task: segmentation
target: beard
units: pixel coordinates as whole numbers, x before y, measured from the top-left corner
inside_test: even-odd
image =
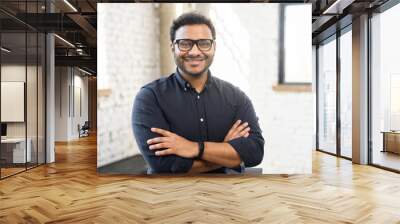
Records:
[[[207,55],[192,57],[188,56],[184,56],[180,57],[175,55],[174,57],[175,61],[176,64],[179,69],[186,74],[194,78],[198,78],[208,70],[213,60],[213,56],[207,56]],[[185,62],[189,60],[193,60],[204,61],[204,68],[203,68],[199,71],[194,72],[189,69],[185,66]]]

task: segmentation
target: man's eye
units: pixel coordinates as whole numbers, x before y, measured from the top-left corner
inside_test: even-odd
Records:
[[[199,41],[198,45],[199,43],[199,47],[203,48],[207,48],[210,47],[211,43],[208,41]]]
[[[179,43],[181,47],[185,47],[186,48],[191,46],[191,42],[183,41],[182,41]]]

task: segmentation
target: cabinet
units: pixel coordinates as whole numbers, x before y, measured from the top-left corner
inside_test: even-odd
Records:
[[[399,131],[395,132],[393,131],[389,131],[391,132],[382,132],[383,134],[383,152],[390,152],[400,154],[400,133]]]

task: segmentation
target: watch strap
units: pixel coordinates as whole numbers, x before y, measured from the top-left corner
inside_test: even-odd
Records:
[[[202,158],[204,151],[204,142],[198,142],[199,149],[199,153],[198,154],[194,159],[200,160]]]

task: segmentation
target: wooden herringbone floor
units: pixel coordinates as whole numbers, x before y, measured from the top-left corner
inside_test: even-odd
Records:
[[[400,175],[368,166],[353,165],[349,161],[314,152],[313,175],[267,175],[254,177],[234,176],[224,177],[218,176],[164,177],[100,176],[96,173],[96,141],[93,136],[67,144],[58,144],[56,148],[56,163],[40,167],[4,180],[0,181],[0,223],[173,223],[356,223],[400,223]]]

